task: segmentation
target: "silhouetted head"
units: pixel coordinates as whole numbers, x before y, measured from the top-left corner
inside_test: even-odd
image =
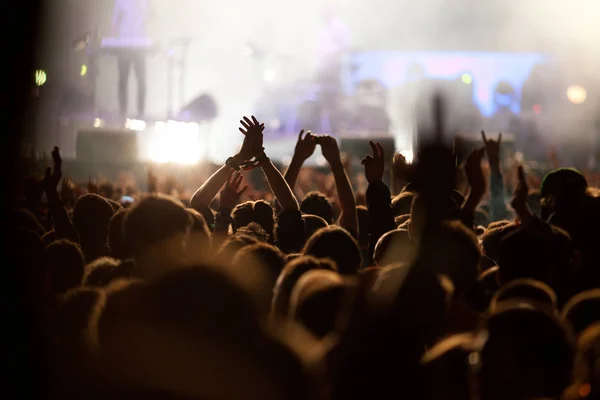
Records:
[[[52,291],[55,295],[60,295],[65,293],[69,290],[79,287],[82,283],[82,279],[84,270],[84,263],[83,254],[79,246],[75,243],[65,240],[57,240],[46,247],[46,261],[51,283]]]
[[[555,293],[547,284],[531,279],[516,279],[501,287],[495,294],[490,305],[490,311],[494,313],[499,303],[507,301],[517,302],[522,301],[533,305],[541,309],[551,312],[555,311],[557,307],[557,298]]]
[[[375,263],[379,266],[385,266],[400,263],[407,263],[411,262],[415,255],[415,245],[411,239],[407,230],[396,229],[385,233],[378,241],[376,245],[373,258]]]
[[[109,257],[101,257],[86,265],[84,271],[82,282],[84,286],[87,286],[101,288],[109,285],[116,280],[130,278],[134,277],[135,271],[133,260],[119,260]]]
[[[130,209],[125,218],[125,238],[129,247],[132,250],[140,275],[150,277],[164,272],[163,268],[168,264],[178,263],[185,257],[187,243],[193,224],[192,217],[182,204],[166,196],[148,196],[139,201]]]
[[[503,238],[511,232],[515,231],[518,227],[518,225],[506,220],[504,221],[500,221],[494,222],[487,227],[481,238],[482,246],[485,255],[496,262],[500,259],[500,249]]]
[[[358,235],[358,239],[359,245],[361,249],[368,249],[369,240],[370,224],[371,224],[370,217],[368,209],[364,206],[356,206],[358,221],[358,228],[359,230]]]
[[[335,272],[327,270],[313,270],[307,272],[301,276],[294,288],[290,300],[290,316],[300,322],[311,332],[318,338],[322,338],[335,330],[338,318],[344,306],[347,302],[349,294],[348,288],[344,283],[342,276]]]
[[[409,191],[404,191],[399,194],[392,199],[392,208],[395,216],[410,214],[411,207],[414,196],[414,193]]]
[[[304,214],[302,217],[305,223],[305,240],[307,240],[317,231],[322,228],[328,227],[329,225],[323,218],[316,215]]]
[[[308,214],[316,215],[322,218],[329,224],[333,224],[333,207],[326,196],[319,192],[314,191],[308,193],[302,201],[300,205],[300,209],[303,213]]]
[[[362,265],[362,259],[359,246],[356,240],[343,228],[332,226],[318,231],[308,240],[304,250],[304,255],[311,255],[318,258],[329,258],[335,262],[340,274],[345,275],[355,275]]]
[[[72,219],[79,236],[83,251],[87,261],[91,261],[88,251],[88,247],[98,248],[105,245],[107,238],[110,221],[114,213],[113,208],[107,200],[100,196],[95,194],[86,194],[77,199],[73,211],[73,215]]]
[[[305,256],[301,255],[286,264],[279,276],[274,287],[272,305],[272,315],[276,317],[287,317],[289,310],[290,297],[294,287],[302,275],[308,271],[315,270],[322,270],[337,271],[337,268],[332,261],[325,259],[320,259],[310,256]]]
[[[252,266],[253,262],[258,263],[266,267],[269,273],[270,287],[274,286],[286,262],[285,254],[276,247],[265,243],[258,243],[252,245],[246,246],[238,251],[233,261],[234,265],[245,265]]]
[[[553,317],[532,307],[515,306],[493,315],[487,322],[488,338],[481,352],[479,380],[482,400],[545,398],[559,398],[570,382],[574,355],[573,341],[565,328]]]
[[[248,225],[253,222],[258,224],[263,227],[263,228],[269,236],[270,240],[273,238],[275,221],[273,208],[265,201],[260,200],[258,201],[248,201],[238,205],[232,210],[232,229],[234,233],[239,229]]]
[[[562,320],[568,323],[572,326],[574,333],[577,335],[581,334],[586,328],[595,323],[600,322],[600,289],[594,289],[582,292],[572,297],[565,305],[562,310],[561,315]]]
[[[129,210],[125,209],[121,209],[115,213],[111,219],[109,224],[108,241],[112,257],[123,260],[132,257],[133,253],[129,248],[125,239],[124,232],[124,222],[126,214]]]

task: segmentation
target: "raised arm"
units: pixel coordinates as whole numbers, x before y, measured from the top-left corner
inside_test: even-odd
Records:
[[[292,191],[295,190],[296,181],[303,164],[313,154],[316,147],[316,142],[315,138],[309,130],[303,137],[304,131],[303,129],[299,135],[292,159],[285,173],[285,179]]]
[[[462,219],[465,224],[470,227],[473,227],[474,219],[474,214],[477,207],[484,195],[486,190],[485,179],[481,165],[482,158],[485,152],[484,147],[473,151],[468,158],[465,165],[465,170],[470,188],[469,194],[462,208]]]
[[[55,231],[58,237],[70,240],[74,242],[79,242],[78,235],[60,198],[58,193],[57,186],[62,176],[62,161],[58,147],[54,147],[52,152],[53,166],[53,171],[48,167],[45,172],[45,177],[41,184],[46,193]]]
[[[506,218],[506,206],[504,196],[504,187],[503,178],[500,166],[500,152],[502,136],[502,133],[499,134],[497,141],[487,138],[485,132],[482,130],[482,139],[484,143],[486,153],[490,167],[490,210],[492,221],[498,221]]]
[[[231,172],[235,170],[239,170],[242,164],[256,155],[258,146],[262,147],[262,138],[260,138],[260,143],[257,143],[258,138],[255,132],[250,132],[240,128],[240,130],[245,136],[242,146],[239,152],[227,160],[225,164],[218,170],[195,192],[190,201],[190,207],[196,209],[209,206],[219,191],[223,186],[227,180]],[[254,122],[246,117],[240,121],[243,126],[247,127]],[[259,126],[264,129],[264,124]],[[254,117],[251,118],[256,121]],[[262,130],[260,134],[262,137]]]
[[[342,227],[346,229],[354,235],[358,235],[358,223],[356,207],[356,203],[352,187],[350,181],[342,164],[340,152],[336,139],[330,136],[326,135],[317,137],[317,143],[321,146],[323,155],[330,165],[335,181],[338,198],[341,208],[341,213],[339,223]]]
[[[391,230],[395,229],[394,216],[391,204],[391,197],[389,189],[383,181],[384,167],[384,150],[382,144],[371,141],[369,143],[373,151],[373,155],[368,155],[361,161],[365,168],[365,175],[369,185],[367,192],[367,203],[370,219],[369,246],[369,250],[370,262],[373,258],[375,246],[381,236]]]

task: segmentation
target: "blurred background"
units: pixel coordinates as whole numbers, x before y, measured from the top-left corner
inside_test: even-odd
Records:
[[[298,132],[303,128],[336,136],[347,151],[364,148],[364,142],[374,137],[410,158],[416,141],[417,113],[426,114],[431,92],[440,90],[448,100],[447,126],[468,140],[478,140],[482,128],[491,133],[503,132],[510,153],[542,163],[550,152],[557,153],[563,163],[596,168],[600,126],[600,46],[600,2],[593,0],[552,1],[524,0],[518,2],[462,0],[391,1],[387,0],[304,1],[278,0],[126,0],[126,15],[144,12],[144,35],[124,36],[115,29],[116,0],[55,0],[44,3],[31,80],[32,121],[22,149],[45,152],[58,143],[66,159],[112,164],[135,157],[139,162],[184,163],[223,162],[241,143],[237,126],[242,115],[254,114],[267,125],[266,140],[271,157],[285,163],[291,155]],[[125,84],[128,94],[126,112],[119,105],[119,58],[131,53],[144,58],[146,90],[144,110],[136,109],[137,75],[133,67]],[[317,154],[308,163],[322,162]]]

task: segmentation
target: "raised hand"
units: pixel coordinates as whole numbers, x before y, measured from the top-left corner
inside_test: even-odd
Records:
[[[384,151],[383,147],[380,143],[371,141],[369,143],[372,149],[373,153],[372,155],[367,155],[361,162],[365,168],[365,176],[369,184],[383,180],[384,166]]]
[[[336,139],[331,136],[327,135],[323,135],[321,136],[317,136],[317,142],[321,147],[323,155],[328,162],[331,166],[341,164],[341,156],[339,148]]]
[[[502,137],[502,133],[499,133],[497,142],[492,139],[487,139],[485,132],[482,130],[481,132],[486,154],[491,167],[493,168],[499,166],[500,162],[501,144]]]
[[[52,152],[53,168],[47,167],[45,171],[45,176],[41,183],[42,188],[43,188],[47,195],[57,193],[57,187],[61,179],[62,175],[62,159],[60,155],[59,147],[54,147]]]
[[[485,153],[485,148],[480,148],[473,151],[469,156],[466,161],[465,168],[465,173],[469,184],[471,188],[471,192],[482,196],[485,192],[485,178],[481,164],[481,162]]]
[[[529,188],[526,179],[523,167],[522,165],[519,165],[517,169],[517,174],[518,182],[514,192],[513,197],[511,201],[511,206],[515,211],[519,220],[523,223],[527,222],[532,218],[532,214],[527,204],[527,200],[529,192]]]
[[[240,190],[243,179],[243,175],[238,172],[231,171],[228,178],[227,182],[220,195],[220,208],[230,210],[234,208],[237,204],[239,199],[243,192],[248,189],[248,185],[243,186]]]
[[[251,118],[245,117],[240,121],[242,127],[239,128],[240,132],[245,135],[244,141],[238,154],[242,160],[240,161],[246,161],[260,154],[263,150],[263,138],[264,124],[259,123],[253,115]]]
[[[316,147],[317,143],[315,136],[309,130],[304,136],[304,130],[300,131],[294,152],[294,157],[296,157],[303,162],[312,156]]]

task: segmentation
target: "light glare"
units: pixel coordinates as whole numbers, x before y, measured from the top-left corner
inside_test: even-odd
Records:
[[[586,90],[582,86],[576,85],[572,85],[568,87],[567,92],[567,97],[571,103],[579,105],[585,103],[585,102],[587,98],[587,94]]]

